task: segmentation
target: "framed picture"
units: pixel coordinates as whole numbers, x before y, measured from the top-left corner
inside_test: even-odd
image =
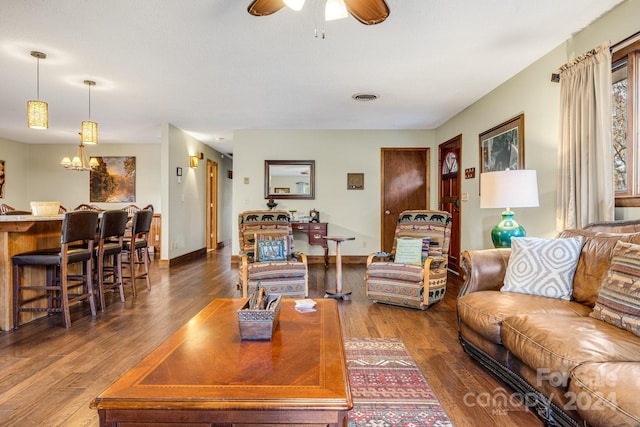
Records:
[[[5,162],[4,160],[0,160],[0,198],[4,198],[5,178]]]
[[[347,173],[347,189],[350,190],[363,190],[364,188],[364,173]]]
[[[288,187],[275,187],[274,190],[276,194],[289,194],[290,192],[290,188]]]
[[[521,114],[479,135],[480,157],[480,173],[498,171],[524,169],[524,114]]]
[[[90,170],[90,202],[104,202],[108,203],[125,202],[129,203],[136,201],[136,157],[91,157],[97,159],[98,165]]]

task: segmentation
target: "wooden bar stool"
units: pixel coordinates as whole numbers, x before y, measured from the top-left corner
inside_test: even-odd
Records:
[[[65,213],[62,228],[60,247],[33,251],[17,254],[12,257],[13,272],[13,293],[14,329],[18,328],[20,312],[34,312],[63,313],[65,327],[69,328],[71,324],[69,308],[71,303],[89,300],[92,316],[96,315],[95,301],[93,297],[92,268],[92,262],[95,236],[98,218],[98,213],[94,211],[74,211]],[[22,270],[25,265],[34,266],[43,266],[47,269],[46,280],[45,284],[22,283]],[[69,274],[68,265],[82,263],[82,274]],[[25,307],[23,306],[44,298],[48,299],[47,307]],[[23,298],[22,291],[37,291],[37,295]],[[75,291],[79,288],[78,292],[70,293],[69,288]]]
[[[121,302],[125,302],[123,286],[122,263],[123,239],[125,233],[128,216],[127,212],[122,210],[111,210],[103,212],[100,222],[99,238],[97,247],[95,248],[96,256],[96,265],[97,287],[99,298],[101,311],[104,311],[106,307],[105,300],[105,291],[116,288],[119,289]]]
[[[150,290],[149,265],[149,258],[147,254],[148,250],[148,236],[153,215],[153,211],[145,209],[135,212],[132,221],[132,230],[131,239],[124,239],[123,251],[129,255],[128,262],[129,276],[123,276],[131,279],[132,291],[133,295],[136,296],[136,280],[144,278],[146,281],[147,289]],[[144,270],[141,274],[136,273],[136,265],[144,265]]]

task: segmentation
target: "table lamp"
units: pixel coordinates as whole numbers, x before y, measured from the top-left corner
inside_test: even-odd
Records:
[[[491,236],[495,248],[511,248],[511,237],[522,237],[526,236],[525,229],[514,220],[514,212],[509,208],[522,207],[535,207],[539,206],[536,170],[508,170],[482,173],[480,177],[480,208],[506,208],[502,213],[502,220],[491,230]]]

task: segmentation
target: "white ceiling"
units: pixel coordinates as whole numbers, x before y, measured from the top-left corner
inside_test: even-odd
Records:
[[[80,122],[88,119],[88,88],[82,80],[95,80],[98,84],[91,89],[91,120],[99,122],[100,143],[147,143],[160,141],[160,123],[169,122],[223,153],[231,153],[234,129],[431,129],[441,124],[614,7],[622,0],[386,0],[392,13],[384,23],[368,27],[351,18],[323,23],[323,0],[308,0],[301,13],[285,8],[271,16],[255,17],[247,13],[248,0],[4,0],[0,1],[0,137],[30,143],[77,143]],[[31,130],[26,125],[26,101],[36,98],[36,62],[31,50],[43,51],[48,57],[40,62],[40,99],[49,103],[49,130]],[[350,96],[363,91],[379,94],[377,102],[355,102]],[[326,38],[314,37],[314,30],[324,28]]]

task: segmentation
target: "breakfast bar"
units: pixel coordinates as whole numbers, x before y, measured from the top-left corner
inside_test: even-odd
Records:
[[[10,216],[0,215],[0,330],[7,331],[13,327],[12,312],[12,266],[11,259],[13,255],[23,252],[57,246],[60,242],[63,215],[46,216],[20,215]],[[44,268],[28,268],[24,268],[24,281],[44,281]],[[21,313],[21,320],[25,322],[42,315],[42,313]],[[43,300],[38,303],[47,303]]]

